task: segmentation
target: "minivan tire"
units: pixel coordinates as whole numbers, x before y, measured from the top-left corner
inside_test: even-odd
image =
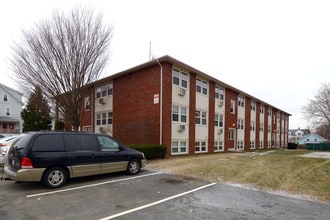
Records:
[[[137,174],[140,170],[140,161],[136,159],[133,159],[129,161],[127,168],[127,174],[133,175]]]
[[[44,174],[42,179],[42,183],[49,188],[54,189],[54,188],[58,188],[64,185],[67,179],[67,173],[63,168],[59,167],[55,167],[48,169]]]

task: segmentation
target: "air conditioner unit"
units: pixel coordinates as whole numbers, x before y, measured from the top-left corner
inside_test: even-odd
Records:
[[[219,129],[218,130],[218,134],[222,134],[223,133],[223,129],[221,128]]]
[[[181,132],[185,131],[185,125],[179,125],[178,127],[178,131]]]
[[[99,127],[99,131],[102,133],[105,133],[105,131],[104,127]]]
[[[99,101],[100,104],[105,104],[105,102],[103,98],[100,98]]]
[[[180,88],[179,93],[180,96],[184,96],[186,93],[186,89],[182,88]]]
[[[223,101],[221,100],[218,102],[218,106],[221,107],[223,106]]]

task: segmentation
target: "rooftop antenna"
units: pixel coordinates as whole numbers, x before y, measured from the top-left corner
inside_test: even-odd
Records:
[[[152,58],[151,51],[151,40],[149,43],[149,62]]]
[[[151,51],[152,51],[151,48],[151,40],[149,43],[149,60],[154,60],[154,57]]]

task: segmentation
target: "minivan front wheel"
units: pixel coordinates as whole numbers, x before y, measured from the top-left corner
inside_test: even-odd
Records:
[[[137,159],[133,159],[129,161],[127,168],[127,173],[131,175],[137,174],[140,170],[140,163]]]
[[[67,173],[63,168],[59,167],[55,167],[48,169],[45,173],[42,180],[42,183],[46,186],[53,189],[56,188],[61,187],[66,182],[67,178]]]

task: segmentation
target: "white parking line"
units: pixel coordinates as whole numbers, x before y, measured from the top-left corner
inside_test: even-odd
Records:
[[[25,196],[28,198],[53,194],[70,191],[86,188],[91,187],[113,183],[129,180],[146,177],[149,176],[155,175],[162,174],[161,172],[157,172],[155,173],[154,173],[142,175],[126,178],[117,180],[113,180],[99,183],[87,185],[82,186],[78,187],[71,188],[59,190],[42,193],[34,194]]]
[[[116,218],[121,216],[126,215],[130,213],[138,211],[149,207],[154,206],[167,201],[183,196],[197,191],[214,185],[217,183],[210,183],[212,184],[205,185],[195,189],[185,192],[169,197],[166,198],[152,203],[150,203],[146,205],[138,207],[122,212],[106,217],[105,217],[99,220],[107,220]]]

